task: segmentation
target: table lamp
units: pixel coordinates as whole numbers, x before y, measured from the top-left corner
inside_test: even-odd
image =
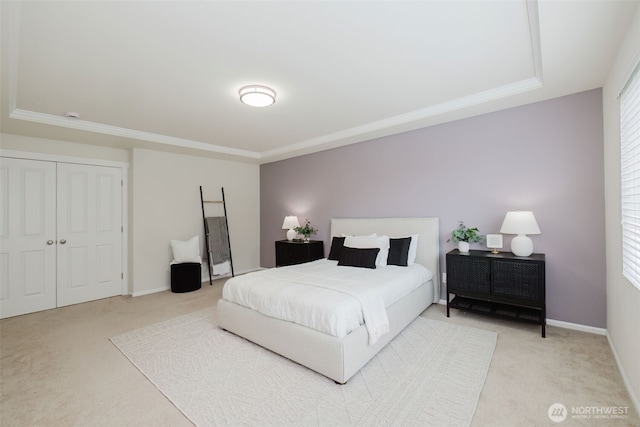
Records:
[[[287,234],[286,232],[287,238],[287,240],[292,241],[295,237],[297,234],[294,228],[300,226],[297,216],[286,216],[283,223],[282,228],[283,229],[288,229]]]
[[[510,211],[506,213],[500,232],[506,234],[514,234],[518,235],[511,240],[511,250],[514,255],[519,256],[530,256],[533,252],[533,244],[531,239],[525,235],[532,234],[540,234],[541,232],[532,211],[521,211]]]

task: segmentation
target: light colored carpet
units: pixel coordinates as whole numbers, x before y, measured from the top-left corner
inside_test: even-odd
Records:
[[[336,425],[461,426],[470,425],[495,349],[497,333],[423,318],[416,319],[345,385],[339,385],[323,376],[221,329],[216,326],[215,308],[210,308],[113,337],[111,341],[185,416],[198,426],[229,425]]]

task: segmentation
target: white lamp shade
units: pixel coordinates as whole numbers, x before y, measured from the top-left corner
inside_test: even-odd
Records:
[[[500,232],[506,234],[516,234],[520,235],[531,234],[540,234],[541,232],[532,211],[508,211],[505,217]]]
[[[282,228],[283,229],[292,229],[296,227],[300,226],[297,216],[286,216],[283,223]]]

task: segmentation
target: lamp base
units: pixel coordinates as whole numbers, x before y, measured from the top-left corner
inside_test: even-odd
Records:
[[[286,234],[288,241],[292,241],[296,236],[297,234],[295,230],[293,229],[289,229]]]
[[[511,250],[514,255],[519,256],[524,256],[522,257],[530,256],[533,252],[533,244],[531,239],[525,235],[521,234],[513,238],[511,242]]]

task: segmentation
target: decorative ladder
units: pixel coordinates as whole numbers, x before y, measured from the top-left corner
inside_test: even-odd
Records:
[[[209,279],[210,285],[212,285],[213,269],[212,251],[211,251],[209,238],[210,236],[210,232],[205,212],[205,204],[222,204],[224,213],[225,225],[227,232],[227,240],[229,252],[229,259],[232,277],[235,277],[232,258],[230,238],[229,231],[225,196],[223,187],[221,187],[222,200],[204,200],[202,186],[200,186],[200,195],[203,221],[205,238],[205,243],[209,273]]]

